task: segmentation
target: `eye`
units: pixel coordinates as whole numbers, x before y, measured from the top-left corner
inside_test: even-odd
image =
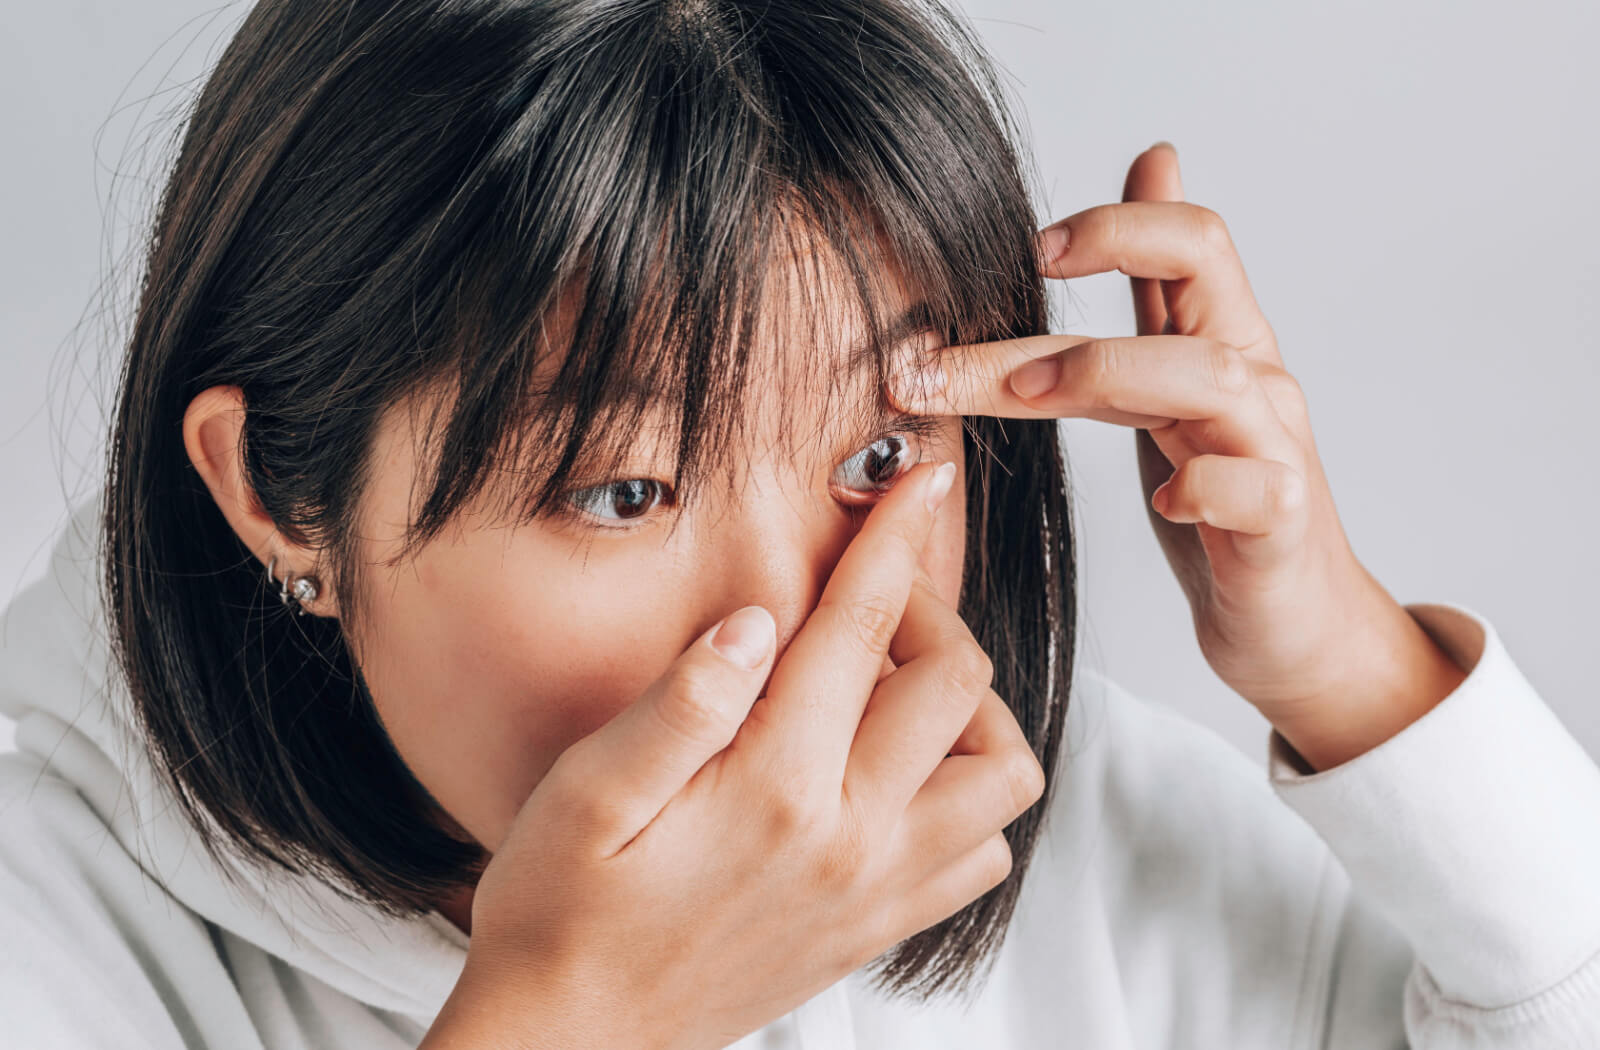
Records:
[[[602,528],[629,527],[622,523],[642,517],[656,506],[671,501],[665,496],[671,489],[662,482],[649,479],[626,479],[574,491],[566,496],[567,503],[578,513],[603,523]]]
[[[880,495],[892,488],[898,478],[920,462],[922,449],[918,434],[911,432],[895,432],[878,439],[838,466],[830,480],[831,484],[848,491]]]

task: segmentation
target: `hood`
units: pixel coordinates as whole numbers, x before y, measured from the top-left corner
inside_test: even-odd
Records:
[[[54,545],[45,577],[20,590],[0,618],[0,713],[16,721],[16,749],[36,756],[52,774],[72,783],[139,867],[192,912],[365,1004],[430,1023],[453,988],[465,962],[468,938],[438,912],[411,919],[394,919],[352,900],[323,880],[265,871],[229,858],[229,871],[221,870],[200,843],[197,832],[159,779],[133,726],[128,694],[112,664],[100,591],[99,494],[77,503]],[[772,1025],[789,1029],[787,1045],[815,1049],[854,1048],[845,984],[841,981]]]

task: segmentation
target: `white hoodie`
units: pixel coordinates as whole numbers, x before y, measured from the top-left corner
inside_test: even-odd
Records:
[[[1407,608],[1470,675],[1441,705],[1376,749],[1319,775],[1298,775],[1281,738],[1269,733],[1266,774],[1210,730],[1129,694],[1094,669],[1081,665],[1069,705],[1068,735],[1051,810],[997,965],[971,1004],[952,997],[919,1007],[876,994],[862,970],[733,1045],[740,1050],[947,1050],[1190,1048],[1209,1050],[1600,1048],[1600,771],[1539,698],[1480,614],[1454,604],[1416,604]],[[416,1046],[452,988],[465,960],[466,937],[438,913],[406,922],[386,919],[313,880],[262,879],[239,865],[231,887],[202,850],[127,730],[125,692],[113,686],[96,591],[95,500],[81,504],[56,546],[46,578],[20,592],[0,622],[0,711],[17,721],[17,752],[0,755],[0,1046],[19,1047],[399,1050]]]

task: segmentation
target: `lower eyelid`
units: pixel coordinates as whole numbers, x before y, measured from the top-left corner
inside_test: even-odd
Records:
[[[852,506],[865,506],[876,502],[884,496],[887,491],[872,493],[865,493],[831,483],[829,487],[839,501]]]
[[[630,531],[643,527],[659,516],[658,511],[677,505],[676,494],[668,483],[648,478],[621,478],[611,481],[578,487],[565,492],[557,503],[562,516],[583,528],[593,531],[619,532]],[[608,518],[588,512],[580,505],[579,497],[595,494],[622,482],[631,480],[643,480],[655,485],[660,496],[643,514],[635,518]]]

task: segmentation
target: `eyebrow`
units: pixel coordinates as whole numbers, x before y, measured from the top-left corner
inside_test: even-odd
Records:
[[[928,303],[918,300],[877,331],[880,344],[893,348],[922,332],[936,327]],[[875,357],[870,340],[864,336],[848,349],[844,365],[840,369],[841,375],[848,376],[866,369]]]

